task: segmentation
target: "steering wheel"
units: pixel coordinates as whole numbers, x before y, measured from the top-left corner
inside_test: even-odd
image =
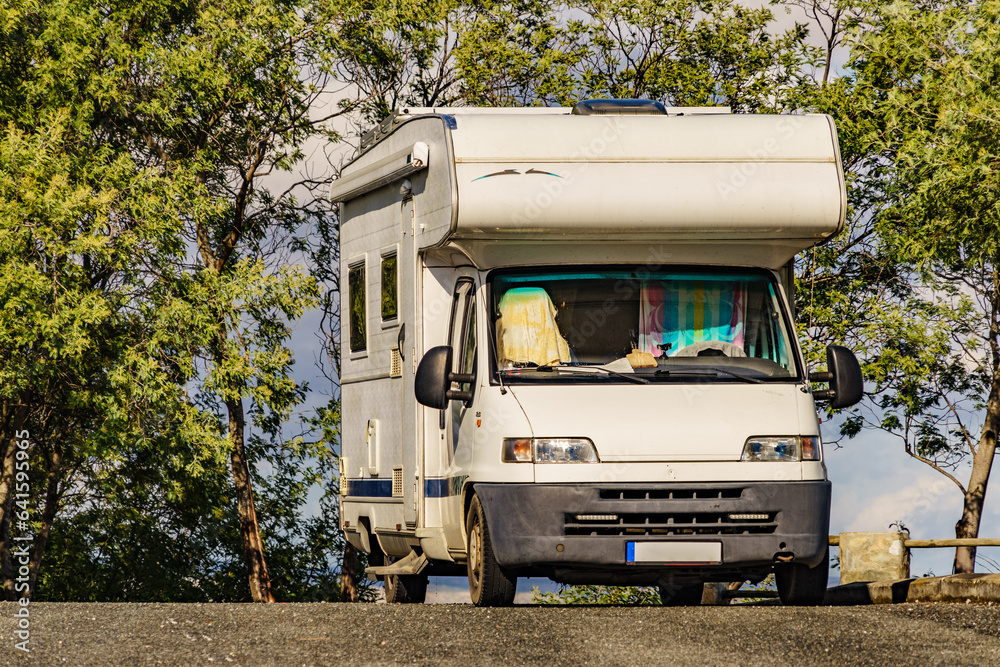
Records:
[[[722,352],[724,356],[731,357],[746,357],[744,350],[735,344],[723,341],[702,341],[683,347],[671,356],[676,357],[686,357],[709,356],[700,354],[707,350],[710,350]]]

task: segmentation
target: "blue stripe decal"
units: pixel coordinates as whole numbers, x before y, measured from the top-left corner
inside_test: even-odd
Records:
[[[627,546],[626,563],[635,563],[635,542],[627,542]]]
[[[347,479],[347,496],[375,498],[392,498],[392,481],[388,479]],[[428,498],[439,498],[461,495],[462,486],[467,477],[463,475],[449,478],[425,478],[424,495]]]
[[[428,498],[439,498],[460,495],[464,481],[468,477],[463,475],[449,478],[425,478],[424,496]]]
[[[392,479],[347,479],[347,496],[390,498],[392,495]]]

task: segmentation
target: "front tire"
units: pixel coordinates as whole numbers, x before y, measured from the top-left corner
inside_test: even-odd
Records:
[[[775,579],[780,599],[783,605],[790,606],[817,606],[823,603],[827,588],[829,567],[828,562],[829,552],[828,548],[820,564],[812,568],[800,563],[779,564],[775,566]]]
[[[466,524],[468,543],[468,554],[467,567],[470,591],[473,604],[478,607],[510,606],[513,602],[516,591],[516,577],[509,574],[497,563],[494,554],[484,511],[478,497],[474,494],[468,515]]]

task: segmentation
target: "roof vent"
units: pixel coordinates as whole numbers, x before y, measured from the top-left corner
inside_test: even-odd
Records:
[[[661,102],[651,100],[637,99],[595,99],[581,101],[576,104],[572,111],[572,115],[667,115],[667,110]]]

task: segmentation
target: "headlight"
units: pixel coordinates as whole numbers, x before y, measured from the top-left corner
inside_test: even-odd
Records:
[[[819,436],[782,436],[780,437],[751,437],[746,442],[742,459],[748,461],[780,462],[787,461],[819,460],[821,448]]]
[[[503,441],[503,462],[569,463],[595,463],[600,461],[594,444],[588,438],[508,438]]]

